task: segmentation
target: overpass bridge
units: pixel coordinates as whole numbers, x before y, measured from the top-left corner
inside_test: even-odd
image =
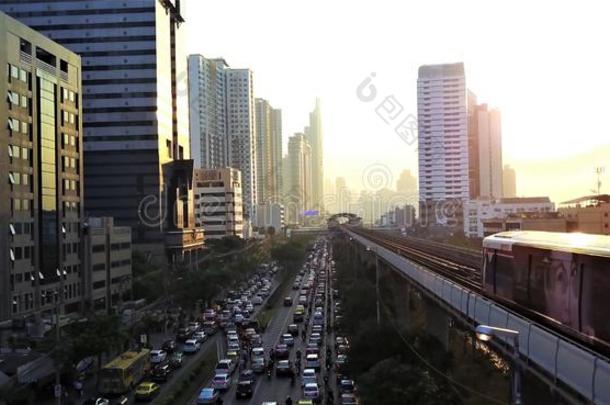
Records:
[[[380,242],[379,238],[372,238],[364,232],[356,232],[348,227],[339,228],[357,248],[365,249],[375,253],[378,273],[380,262],[405,278],[440,306],[474,330],[476,326],[482,324],[519,331],[519,350],[522,367],[545,382],[554,390],[570,401],[600,404],[610,404],[610,361],[606,357],[555,331],[549,329],[483,296],[477,288],[473,275],[462,274],[456,269],[444,273],[438,269],[423,265]],[[508,355],[512,338],[498,335],[496,339],[503,343],[496,347]]]

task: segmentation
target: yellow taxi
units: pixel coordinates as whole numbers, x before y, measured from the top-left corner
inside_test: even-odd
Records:
[[[311,400],[306,400],[302,399],[297,402],[297,405],[313,405],[313,401]]]
[[[135,393],[135,400],[150,400],[154,398],[158,394],[160,390],[160,386],[158,384],[151,382],[144,382],[139,384],[136,388]]]

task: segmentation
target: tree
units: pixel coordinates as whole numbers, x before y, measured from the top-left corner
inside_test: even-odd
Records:
[[[123,326],[119,317],[115,315],[94,315],[86,321],[73,324],[66,328],[65,336],[71,355],[72,363],[76,363],[82,359],[91,356],[97,357],[97,361],[98,369],[101,365],[101,354],[108,353],[114,350],[118,351],[122,350],[124,342],[128,339],[128,334]]]

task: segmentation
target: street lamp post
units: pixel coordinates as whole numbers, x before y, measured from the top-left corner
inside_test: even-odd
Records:
[[[489,341],[493,339],[494,335],[498,334],[512,336],[513,354],[512,397],[512,403],[515,405],[522,405],[522,389],[521,385],[522,375],[520,359],[519,342],[519,331],[510,329],[489,326],[487,325],[480,325],[476,327],[475,331],[477,339],[483,341]]]

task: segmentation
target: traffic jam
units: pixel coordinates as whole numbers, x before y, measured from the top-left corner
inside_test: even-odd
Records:
[[[348,361],[349,343],[345,337],[334,335],[340,323],[340,304],[337,300],[338,292],[332,288],[335,272],[329,245],[327,239],[319,238],[313,245],[303,266],[281,293],[286,295],[266,309],[273,314],[264,330],[252,316],[255,299],[263,303],[255,291],[249,296],[233,300],[230,296],[215,320],[223,331],[222,357],[216,365],[213,376],[198,392],[192,404],[247,403],[259,405],[298,404],[359,404],[356,385],[344,372]]]

